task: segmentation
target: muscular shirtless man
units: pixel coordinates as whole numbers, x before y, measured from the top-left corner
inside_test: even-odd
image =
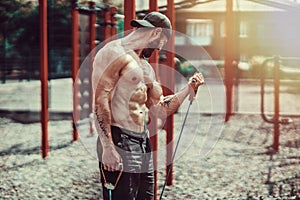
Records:
[[[96,55],[93,66],[93,84],[96,121],[96,126],[99,137],[98,138],[97,149],[101,172],[101,178],[103,189],[103,195],[104,199],[109,199],[111,194],[105,184],[106,182],[110,182],[114,185],[117,180],[118,182],[112,193],[112,198],[120,200],[147,199],[153,199],[154,190],[153,169],[151,151],[147,128],[148,112],[154,112],[158,115],[163,118],[175,112],[183,101],[192,91],[196,91],[199,86],[204,83],[204,79],[200,73],[197,73],[190,78],[187,86],[174,95],[163,97],[161,85],[155,80],[155,75],[152,68],[145,59],[151,56],[153,50],[161,50],[166,43],[171,34],[171,25],[169,19],[164,15],[157,12],[151,12],[142,20],[131,20],[131,26],[138,28],[127,36],[117,40],[112,41],[105,45]],[[120,163],[124,170],[120,178],[118,179]]]

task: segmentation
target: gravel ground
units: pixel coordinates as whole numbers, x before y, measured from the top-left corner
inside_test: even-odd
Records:
[[[300,118],[294,117],[293,122],[287,125],[282,125],[280,131],[280,152],[276,154],[269,150],[273,142],[273,128],[272,124],[265,123],[258,114],[259,110],[259,83],[245,82],[240,84],[239,95],[239,110],[245,114],[235,114],[225,125],[223,116],[217,114],[209,115],[197,112],[211,109],[208,88],[204,87],[200,92],[198,102],[201,105],[193,104],[180,143],[174,165],[174,181],[172,186],[167,186],[163,198],[168,200],[185,199],[201,200],[210,199],[300,199]],[[101,199],[102,194],[100,186],[97,160],[95,158],[95,134],[93,138],[88,132],[88,128],[84,123],[79,130],[81,139],[77,142],[72,142],[72,128],[70,119],[70,112],[72,108],[71,87],[70,79],[52,81],[51,100],[50,111],[67,114],[55,121],[49,121],[49,132],[50,154],[46,159],[42,159],[40,152],[41,130],[40,123],[28,123],[29,122],[38,122],[40,104],[39,95],[39,81],[6,83],[0,87],[0,137],[0,199]],[[282,85],[281,110],[288,113],[300,113],[298,85]],[[165,172],[165,135],[164,131],[159,131],[159,150],[158,184],[160,193],[163,185]],[[175,137],[179,133],[187,103],[185,102],[175,117]],[[268,86],[267,91],[266,111],[272,111],[272,87]],[[25,110],[24,114],[15,111]],[[27,124],[18,123],[21,121],[26,122]]]
[[[281,140],[280,153],[272,154],[269,147],[272,143],[272,125],[264,123],[258,115],[236,115],[225,125],[220,138],[215,138],[217,142],[208,155],[202,157],[200,152],[207,137],[213,130],[208,127],[215,127],[222,117],[202,115],[191,113],[181,141],[183,147],[178,149],[178,154],[174,166],[174,184],[165,188],[164,199],[300,199],[300,118],[293,118],[293,123],[281,127]],[[50,154],[47,159],[42,159],[40,153],[40,123],[25,124],[17,123],[7,118],[0,118],[0,133],[2,137],[0,145],[0,160],[1,176],[0,193],[1,199],[101,199],[101,191],[97,166],[97,161],[91,152],[86,149],[87,143],[82,141],[71,143],[72,131],[70,120],[60,121],[49,121],[49,130]],[[177,113],[175,117],[175,134],[179,131],[182,120],[182,113]],[[160,167],[158,171],[159,185],[159,194],[162,187],[165,169]],[[160,148],[163,149],[165,134],[161,131],[159,135]],[[194,120],[199,120],[196,135],[193,131]],[[158,158],[163,160],[165,154],[161,153]]]

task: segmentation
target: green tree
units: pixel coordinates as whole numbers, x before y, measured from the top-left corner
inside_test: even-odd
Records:
[[[16,41],[22,30],[19,25],[23,23],[24,16],[25,18],[29,14],[32,7],[32,3],[24,0],[1,0],[0,3],[0,54],[1,60],[0,64],[1,66],[2,82],[5,82],[5,77],[11,70],[15,60],[16,54],[15,47]]]
[[[48,28],[49,36],[49,65],[50,77],[54,77],[57,75],[66,73],[66,71],[69,76],[70,68],[71,44],[71,6],[70,1],[59,1],[49,0],[48,13],[48,18],[49,30]]]
[[[21,65],[21,70],[27,72],[27,78],[29,79],[33,77],[39,70],[39,48],[40,33],[39,26],[40,28],[38,4],[31,11],[24,19],[22,25],[21,23],[19,27],[21,31],[16,40],[16,50],[18,54],[18,59],[22,66]]]
[[[71,24],[70,20],[71,6],[68,2],[62,3],[60,2],[56,3],[52,0],[48,0],[48,38],[49,60],[49,74],[50,78],[56,73],[58,68],[62,68],[61,70],[64,72],[69,71],[70,65],[71,32]],[[23,69],[28,72],[28,75],[37,74],[39,71],[39,52],[40,26],[38,5],[36,5],[26,17],[23,24],[20,25],[21,31],[17,39],[17,50],[21,60],[23,64]]]

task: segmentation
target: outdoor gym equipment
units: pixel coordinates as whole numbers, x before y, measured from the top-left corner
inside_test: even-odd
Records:
[[[273,143],[272,147],[275,152],[279,152],[279,148],[280,140],[279,142],[280,134],[280,124],[288,124],[292,122],[293,121],[289,118],[280,116],[280,97],[279,99],[280,91],[280,70],[281,72],[283,68],[282,63],[282,61],[295,61],[300,63],[300,58],[287,58],[276,56],[274,56],[274,57],[266,59],[263,63],[261,69],[261,76],[260,80],[261,86],[261,116],[264,121],[268,123],[272,123],[274,132],[273,135]],[[264,96],[265,92],[265,84],[266,74],[267,64],[271,62],[274,62],[273,69],[274,91],[274,113],[272,118],[267,117],[265,113],[265,110],[264,106],[265,100]]]
[[[41,92],[41,110],[40,117],[42,133],[41,144],[41,149],[42,157],[45,158],[48,156],[49,149],[48,134],[48,122],[49,118],[48,105],[48,42],[47,21],[47,4],[44,0],[39,0],[39,5],[40,27],[40,70]]]
[[[79,40],[79,24],[80,14],[86,15],[88,20],[88,30],[85,30],[88,34],[84,36],[86,40],[80,45],[88,45],[87,52],[89,52],[96,47],[96,13],[101,12],[104,14],[103,21],[100,25],[104,27],[103,41],[108,38],[117,33],[114,27],[115,23],[115,19],[114,17],[117,9],[108,7],[96,5],[94,2],[90,2],[88,7],[81,7],[78,5],[76,0],[72,1],[72,54],[71,58],[72,68],[72,74],[73,84],[75,82],[79,68],[80,56],[87,56],[79,53],[80,48],[78,44]],[[49,118],[48,103],[48,54],[47,9],[47,1],[39,0],[40,35],[40,70],[41,92],[41,109],[40,118],[42,135],[41,133],[41,150],[42,158],[47,158],[49,150],[48,133],[48,122]],[[88,86],[80,88],[84,91],[80,91],[79,87],[75,86],[75,89],[73,93],[73,112],[77,112],[80,107],[84,109],[87,109],[87,112],[82,112],[86,115],[91,112],[92,105],[90,100],[91,94],[91,88]],[[73,117],[73,141],[78,141],[78,136],[75,119]],[[88,98],[82,99],[80,101],[76,92],[82,92],[82,94],[88,94]],[[90,77],[87,81],[83,80],[83,83],[90,83]]]

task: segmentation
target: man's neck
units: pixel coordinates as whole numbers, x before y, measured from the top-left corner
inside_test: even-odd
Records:
[[[147,34],[143,34],[137,30],[134,30],[133,32],[121,39],[121,43],[124,48],[134,50],[139,57],[141,57],[142,50],[145,48],[147,48],[149,41],[148,35]]]

